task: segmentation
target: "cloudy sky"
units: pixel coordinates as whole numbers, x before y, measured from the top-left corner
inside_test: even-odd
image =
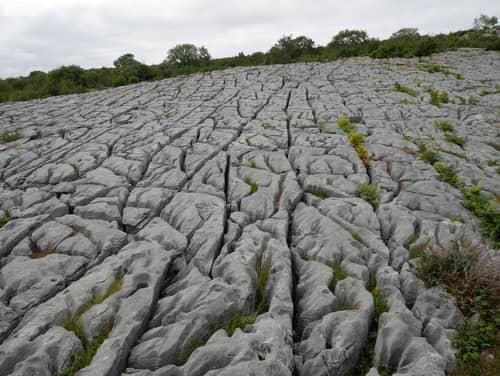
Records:
[[[421,33],[438,33],[470,28],[474,18],[483,13],[500,17],[500,2],[491,0],[421,0],[417,1],[393,0],[354,0],[346,1],[324,0],[248,0],[244,1],[226,0],[51,0],[0,0],[0,78],[23,75],[35,70],[49,70],[62,65],[76,64],[85,67],[111,66],[114,59],[127,52],[134,53],[137,60],[150,64],[159,63],[164,59],[169,48],[179,43],[187,42],[206,46],[213,57],[232,56],[241,51],[248,53],[268,50],[283,34],[306,35],[319,44],[325,44],[341,29],[365,29],[370,36],[383,38],[403,27],[417,27]]]

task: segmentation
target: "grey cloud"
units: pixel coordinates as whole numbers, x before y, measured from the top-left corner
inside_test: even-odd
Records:
[[[13,12],[7,5],[0,8],[0,77],[27,74],[34,69],[49,70],[61,65],[76,64],[85,67],[110,66],[115,58],[126,52],[134,53],[136,58],[149,64],[162,62],[169,48],[178,43],[188,42],[206,46],[214,57],[232,56],[240,52],[267,51],[279,37],[285,34],[307,35],[320,44],[326,44],[339,30],[347,28],[364,29],[373,37],[386,37],[403,26],[418,27],[421,32],[435,33],[471,27],[472,19],[482,13],[496,15],[500,14],[500,6],[488,0],[466,1],[439,1],[423,0],[418,2],[353,0],[349,2],[290,0],[266,1],[262,0],[239,2],[226,0],[216,1],[194,0],[172,1],[149,0],[135,1],[128,0],[116,1],[78,0],[70,1],[45,1],[41,6],[37,0],[19,0]]]

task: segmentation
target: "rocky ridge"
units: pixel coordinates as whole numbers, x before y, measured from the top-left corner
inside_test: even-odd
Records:
[[[409,250],[416,246],[448,247],[456,241],[478,246],[484,242],[476,219],[463,205],[463,192],[440,179],[436,170],[424,160],[416,140],[423,139],[439,151],[443,163],[456,166],[466,186],[482,183],[484,191],[493,197],[500,192],[500,176],[491,160],[500,164],[499,91],[500,54],[468,49],[431,56],[433,63],[448,67],[448,73],[423,71],[417,66],[430,60],[357,58],[332,62],[237,68],[94,92],[20,103],[0,104],[0,131],[19,132],[22,138],[0,145],[0,217],[11,218],[0,230],[0,368],[2,375],[55,375],[67,368],[79,353],[98,343],[92,362],[76,375],[192,376],[205,375],[352,375],[366,346],[374,347],[370,375],[443,375],[454,366],[455,354],[450,339],[464,320],[452,297],[439,288],[428,289],[416,276]],[[362,136],[367,156],[336,123],[343,117]],[[380,202],[371,204],[360,197],[360,183],[378,185]],[[451,142],[434,123],[445,120],[464,141],[462,145]],[[428,87],[448,94],[448,103],[432,104]],[[387,312],[376,312],[380,298]],[[402,92],[399,88],[411,88],[416,94]]]

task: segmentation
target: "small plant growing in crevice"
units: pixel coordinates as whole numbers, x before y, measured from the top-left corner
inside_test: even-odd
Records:
[[[258,191],[258,187],[257,183],[253,181],[249,178],[247,178],[244,180],[246,184],[250,186],[250,191],[252,194]]]
[[[343,302],[339,307],[337,310],[338,311],[354,310],[357,309],[355,306],[347,302]]]
[[[443,132],[454,132],[454,128],[448,121],[444,120],[445,121],[436,121],[434,124],[436,128],[437,129],[442,131]]]
[[[22,134],[20,132],[16,131],[12,132],[4,132],[0,133],[0,143],[7,143],[15,141],[21,138],[22,138]]]
[[[453,143],[461,147],[464,145],[465,141],[464,137],[456,135],[452,133],[445,133],[444,139],[449,142]]]
[[[442,104],[446,104],[449,101],[447,92],[443,91],[444,92],[439,93],[439,91],[431,88],[432,87],[428,87],[426,90],[430,95],[430,102],[432,105],[439,106]]]
[[[486,96],[490,94],[492,94],[487,90],[482,90],[479,95],[482,96]]]
[[[408,99],[401,99],[399,103],[403,105],[417,104],[415,103],[417,102],[406,100]]]
[[[267,311],[269,303],[266,297],[266,288],[270,274],[271,270],[272,262],[271,255],[266,258],[261,260],[260,264],[257,271],[257,277],[255,295],[255,307],[254,312],[258,314],[262,313]]]
[[[254,170],[257,166],[255,160],[251,160],[253,161],[250,161],[249,167],[252,168],[254,168]]]
[[[463,184],[460,180],[457,172],[458,172],[457,168],[453,166],[444,164],[445,163],[436,162],[433,167],[438,174],[439,179],[451,185],[456,188],[462,188]]]
[[[337,121],[337,126],[341,129],[346,133],[348,134],[352,132],[355,128],[355,126],[348,118],[344,116]]]
[[[472,96],[470,96],[468,100],[469,105],[477,105],[479,103],[479,99],[476,98]]]
[[[234,333],[237,328],[244,330],[248,325],[252,325],[255,321],[257,317],[258,313],[254,312],[246,315],[240,312],[236,312],[233,316],[231,320],[225,324],[222,328],[226,331],[230,338]]]
[[[423,152],[422,157],[422,159],[428,163],[432,165],[440,160],[439,153],[436,151],[431,149],[427,149]]]
[[[495,149],[496,151],[500,151],[500,142],[485,142],[483,143]]]
[[[348,275],[342,267],[340,262],[327,262],[327,264],[332,270],[332,280],[330,288],[332,292],[333,290],[334,292],[337,283],[342,280],[348,277]]]
[[[329,124],[325,121],[324,121],[319,124],[320,133],[322,133],[326,132],[328,125]]]
[[[440,148],[438,150],[445,153],[452,155],[459,158],[465,159],[465,154],[452,151]]]
[[[328,198],[328,194],[326,190],[323,188],[312,188],[314,189],[306,190],[306,192],[311,194],[323,200],[324,199]]]
[[[358,189],[360,193],[361,198],[370,203],[374,207],[378,205],[380,198],[380,193],[376,184],[374,183],[369,184],[365,183],[359,183],[358,185]]]
[[[0,228],[1,228],[7,224],[11,219],[10,214],[7,209],[0,209],[4,213],[3,216],[0,217]]]
[[[403,86],[398,83],[396,83],[392,90],[396,92],[401,92],[409,95],[415,97],[417,93],[416,92],[416,91],[408,87]]]
[[[364,242],[362,238],[359,233],[355,232],[352,232],[351,234],[354,239],[358,242],[362,244],[364,244]]]

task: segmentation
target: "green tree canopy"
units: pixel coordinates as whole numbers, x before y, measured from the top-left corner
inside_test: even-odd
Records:
[[[403,28],[399,30],[391,35],[390,39],[397,38],[412,38],[419,37],[420,35],[417,28]]]
[[[208,62],[211,58],[209,53],[207,49],[203,46],[198,48],[193,44],[186,43],[177,45],[169,50],[168,53],[167,58],[163,63],[182,65],[189,65],[196,64],[202,62]]]
[[[492,16],[490,17],[486,15],[483,14],[478,17],[474,19],[474,21],[473,25],[475,29],[485,29],[492,28],[496,26],[498,22],[498,20],[496,16]]]
[[[139,64],[139,62],[134,58],[134,54],[128,53],[121,56],[114,61],[113,64],[116,68],[122,68],[126,66],[137,64]]]
[[[334,36],[330,44],[330,45],[345,46],[349,46],[362,44],[368,42],[369,38],[367,32],[363,30],[346,30],[341,31]]]

